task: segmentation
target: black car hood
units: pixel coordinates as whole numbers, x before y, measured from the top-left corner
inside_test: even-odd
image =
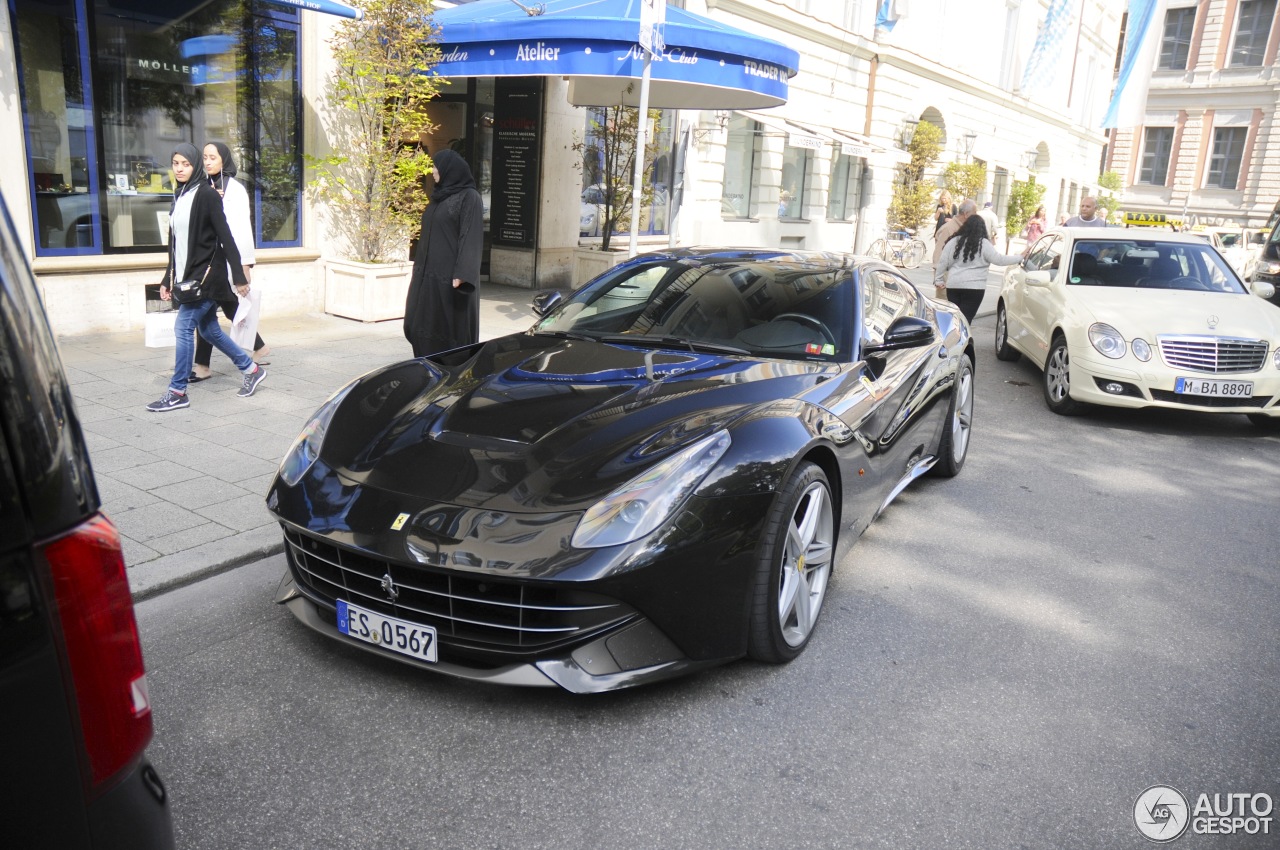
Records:
[[[510,511],[582,509],[685,444],[730,424],[744,413],[769,402],[800,395],[842,368],[833,363],[767,360],[519,334],[487,342],[464,359],[456,353],[437,360],[410,360],[366,376],[352,389],[331,421],[321,456],[324,464],[350,483],[427,500]]]

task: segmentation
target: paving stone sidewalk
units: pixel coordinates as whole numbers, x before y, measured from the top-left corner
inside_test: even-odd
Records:
[[[399,320],[367,324],[331,316],[315,314],[265,318],[260,331],[271,349],[266,378],[251,398],[237,398],[241,375],[222,354],[213,352],[214,378],[189,386],[190,408],[162,413],[147,413],[144,405],[162,396],[172,372],[174,348],[145,348],[142,331],[58,337],[58,343],[87,439],[104,509],[120,530],[133,598],[143,599],[282,551],[281,532],[266,510],[265,495],[279,463],[310,414],[338,387],[369,370],[412,356]],[[532,321],[531,290],[488,284],[482,286],[481,339],[527,330]]]

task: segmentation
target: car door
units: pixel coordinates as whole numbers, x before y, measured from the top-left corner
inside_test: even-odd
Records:
[[[1017,329],[1015,337],[1014,318],[1010,319],[1009,335],[1018,347],[1038,364],[1043,365],[1046,357],[1055,315],[1053,305],[1057,300],[1055,289],[1061,282],[1061,268],[1066,240],[1061,234],[1050,234],[1039,240],[1024,265],[1017,306],[1016,325]]]
[[[926,454],[945,410],[934,392],[935,372],[946,363],[939,355],[940,338],[930,345],[861,358],[854,375],[865,396],[857,395],[858,403],[848,404],[838,414],[852,431],[859,450],[870,463],[859,476],[862,489],[851,497],[859,504],[860,518],[869,524],[892,491]],[[924,316],[923,298],[906,278],[886,269],[865,270],[859,277],[861,319],[858,329],[858,352],[882,340],[886,330],[901,316]]]

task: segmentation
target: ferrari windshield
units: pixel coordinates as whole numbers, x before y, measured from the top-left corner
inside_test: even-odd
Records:
[[[1124,239],[1079,239],[1075,244],[1068,280],[1069,285],[1204,291],[1235,294],[1247,294],[1245,287],[1227,262],[1215,248],[1204,242],[1194,242]]]
[[[617,268],[609,277],[584,289],[533,327],[535,332],[572,334],[610,342],[647,346],[704,348],[761,357],[848,362],[853,350],[854,279],[851,268],[778,260],[701,261],[665,259]]]

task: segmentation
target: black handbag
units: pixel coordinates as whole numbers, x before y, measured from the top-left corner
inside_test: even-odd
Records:
[[[180,281],[172,287],[172,298],[179,304],[192,304],[207,299],[208,295],[204,288],[209,272],[209,267],[199,280],[193,279]]]

